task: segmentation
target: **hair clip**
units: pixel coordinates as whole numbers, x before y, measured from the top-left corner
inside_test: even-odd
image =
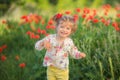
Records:
[[[56,19],[60,19],[62,16],[63,15],[59,13],[57,14],[56,15]]]

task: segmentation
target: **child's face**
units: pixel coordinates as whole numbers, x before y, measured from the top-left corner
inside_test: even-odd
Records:
[[[70,35],[72,31],[72,27],[70,26],[68,22],[62,22],[64,23],[60,23],[57,28],[57,32],[58,36],[62,37],[60,38],[65,38],[69,36]]]

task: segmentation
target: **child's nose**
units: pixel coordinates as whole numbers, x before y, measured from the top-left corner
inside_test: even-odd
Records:
[[[66,31],[65,27],[63,30],[64,31]]]

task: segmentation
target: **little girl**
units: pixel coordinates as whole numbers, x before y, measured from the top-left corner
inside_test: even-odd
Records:
[[[69,55],[76,59],[84,58],[86,55],[83,53],[79,51],[78,52],[77,46],[76,48],[72,40],[69,36],[76,31],[77,27],[77,25],[75,21],[74,17],[70,16],[65,16],[57,14],[57,15],[54,16],[53,19],[55,21],[56,25],[56,34],[52,34],[39,41],[36,42],[35,47],[38,50],[42,50],[44,48],[46,49],[46,53],[44,59],[43,65],[46,66],[47,66],[47,79],[50,80],[68,80],[69,78]]]

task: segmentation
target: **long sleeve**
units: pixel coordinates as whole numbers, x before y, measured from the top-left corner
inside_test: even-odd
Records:
[[[74,58],[76,59],[80,59],[81,58],[80,54],[81,56],[81,52],[79,51],[78,51],[77,47],[75,47],[73,42],[71,38],[67,38],[60,44],[58,44],[58,41],[56,39],[56,34],[51,35],[50,37],[50,35],[41,40],[37,42],[36,41],[35,48],[38,50],[42,50],[44,47],[42,43],[46,41],[47,44],[47,42],[49,43],[50,41],[50,50],[47,50],[45,55],[44,57],[43,66],[49,66],[51,65],[57,67],[61,69],[65,69],[68,68],[69,64],[69,55]],[[46,48],[46,45],[45,46]]]
[[[44,47],[44,42],[45,40],[49,40],[51,36],[50,35],[46,37],[41,40],[40,40],[35,43],[35,49],[40,50],[42,50]]]
[[[40,40],[36,42],[35,45],[35,49],[40,50],[42,50],[44,48],[43,43],[44,40]]]
[[[80,59],[82,57],[80,56],[81,52],[76,48],[78,47],[74,46],[74,44],[72,40],[70,40],[69,46],[70,44],[69,48],[70,46],[69,50],[70,48],[69,52],[70,56],[71,56],[76,59]]]

